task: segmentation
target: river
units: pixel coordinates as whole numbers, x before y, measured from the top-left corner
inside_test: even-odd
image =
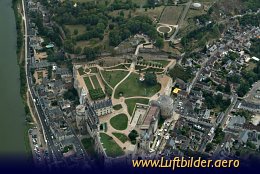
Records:
[[[16,26],[14,13],[12,7],[12,0],[0,0],[0,156],[5,155],[23,155],[26,153],[24,133],[25,127],[25,114],[20,93],[19,68],[17,60],[16,51]]]

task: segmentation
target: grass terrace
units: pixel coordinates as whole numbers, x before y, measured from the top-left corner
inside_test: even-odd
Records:
[[[114,141],[112,137],[104,133],[100,133],[101,141],[103,144],[104,149],[105,147],[105,151],[107,155],[107,156],[112,157],[116,157],[124,155],[124,152],[120,146]]]
[[[132,73],[126,80],[117,87],[115,94],[115,98],[120,98],[120,96],[128,97],[139,96],[150,97],[157,93],[160,89],[161,88],[160,84],[158,84],[154,86],[148,86],[139,80],[139,75],[137,74]]]
[[[132,116],[136,103],[147,104],[149,103],[149,99],[139,98],[132,98],[134,99],[129,99],[125,100],[125,102],[128,108],[128,112],[130,115],[131,116]]]
[[[171,62],[167,60],[153,60],[153,62],[156,62],[163,65],[163,67],[165,67]]]
[[[162,73],[163,71],[163,69],[156,68],[151,67],[141,70],[141,72],[151,72]]]
[[[127,142],[128,140],[128,138],[125,134],[113,132],[112,134],[117,138],[123,143]]]
[[[114,70],[116,71],[101,71],[102,74],[107,83],[112,87],[114,87],[129,73],[126,71]]]
[[[91,77],[84,77],[84,80],[86,85],[88,89],[89,90],[90,90],[94,89],[91,82],[89,78]]]
[[[161,15],[160,22],[161,23],[169,24],[171,25],[175,25],[177,24],[182,13],[184,8],[184,6],[166,6],[166,7]]]
[[[115,69],[123,69],[127,70],[127,66],[124,64],[120,64],[112,67],[108,67],[104,69],[110,70]]]
[[[138,65],[136,65],[135,68],[135,70],[140,70],[146,68],[146,66]]]
[[[125,130],[127,127],[128,123],[128,119],[127,115],[123,114],[118,114],[120,115],[117,115],[113,117],[110,119],[110,123],[113,128],[117,130]]]

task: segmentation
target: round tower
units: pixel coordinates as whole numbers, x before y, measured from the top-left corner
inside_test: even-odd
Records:
[[[170,96],[162,95],[161,95],[158,100],[158,103],[160,107],[161,111],[161,116],[165,119],[169,118],[173,116],[173,100]]]

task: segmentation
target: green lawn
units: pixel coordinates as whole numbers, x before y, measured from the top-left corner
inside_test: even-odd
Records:
[[[137,74],[132,73],[125,81],[118,86],[115,92],[115,98],[119,98],[121,95],[125,97],[142,96],[146,97],[150,97],[152,96],[159,91],[161,87],[160,84],[158,84],[154,86],[148,86],[144,84],[145,83],[139,81],[139,75]]]
[[[69,146],[65,146],[63,149],[63,153],[66,153],[70,151],[71,150],[73,150],[73,145],[68,145]]]
[[[91,82],[90,81],[89,77],[84,77],[84,80],[86,85],[88,89],[89,90],[94,89]]]
[[[113,106],[114,111],[115,110],[119,110],[122,109],[122,105],[120,104]]]
[[[128,139],[128,138],[125,134],[113,132],[112,134],[117,138],[123,143],[124,143],[129,140]]]
[[[119,71],[121,70],[117,71],[116,70],[114,71],[103,71],[101,72],[104,78],[111,87],[115,87],[128,73],[127,71]]]
[[[94,76],[91,76],[91,79],[95,87],[95,89],[100,88],[101,88],[101,87],[98,80],[96,75],[92,75]]]
[[[132,116],[134,109],[134,108],[136,104],[136,103],[147,104],[149,103],[149,99],[137,98],[132,98],[134,99],[129,99],[125,100],[125,102],[128,108],[128,112],[130,115],[131,116]]]
[[[91,138],[85,138],[81,140],[82,143],[87,153],[87,154],[91,156],[91,158],[96,158],[97,156],[97,154],[94,147],[95,147],[94,142],[95,141]]]
[[[128,119],[127,115],[123,114],[118,114],[120,115],[117,115],[110,119],[110,123],[113,128],[117,130],[125,130],[127,127],[128,123]]]
[[[78,71],[81,76],[85,74],[83,67],[80,67],[78,70]]]
[[[77,37],[75,36],[83,34],[86,32],[86,26],[82,25],[65,25],[65,28],[69,30],[70,31],[70,35],[73,37]],[[78,34],[76,35],[74,35],[74,30],[78,30]]]
[[[110,157],[116,157],[124,155],[124,151],[122,149],[113,139],[113,138],[108,135],[104,133],[100,133],[101,141],[103,144],[103,146],[105,149],[106,154]]]

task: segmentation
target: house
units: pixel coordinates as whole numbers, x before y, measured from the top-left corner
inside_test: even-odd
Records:
[[[150,106],[147,111],[145,116],[143,118],[139,118],[143,120],[141,120],[139,125],[140,133],[140,138],[138,143],[140,148],[139,150],[143,150],[147,152],[149,152],[150,149],[152,145],[154,138],[155,135],[158,127],[158,123],[160,111],[160,108],[157,106]]]
[[[248,139],[248,131],[246,130],[244,131],[242,131],[239,136],[239,141],[242,143],[246,143]]]
[[[230,120],[230,121],[227,126],[229,127],[227,128],[234,129],[241,129],[245,123],[246,121],[245,117],[241,116],[233,116]]]
[[[92,106],[94,110],[97,114],[99,116],[107,115],[108,114],[112,113],[113,109],[112,100],[110,99],[106,99],[108,100],[104,100],[96,102],[93,103]]]

